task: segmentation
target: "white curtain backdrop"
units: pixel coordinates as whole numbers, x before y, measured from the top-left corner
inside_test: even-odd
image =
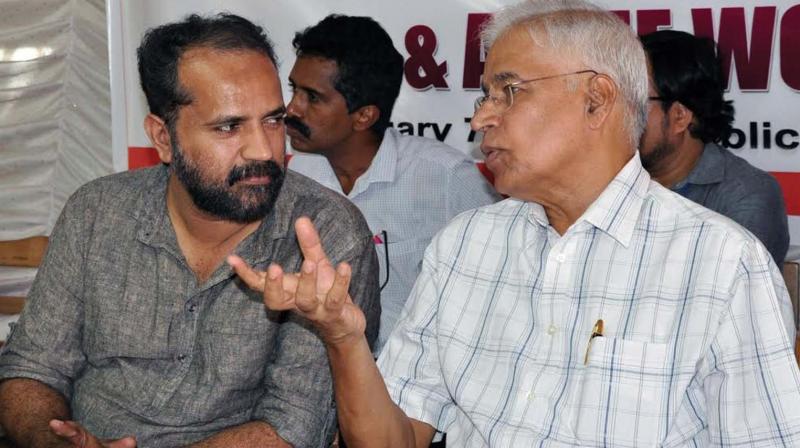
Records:
[[[79,186],[90,180],[112,172],[111,132],[106,13],[104,0],[0,0],[0,240],[18,239],[38,235],[49,235],[65,201]],[[7,268],[0,271],[0,295],[25,294],[36,270]],[[0,340],[6,326],[0,321]]]

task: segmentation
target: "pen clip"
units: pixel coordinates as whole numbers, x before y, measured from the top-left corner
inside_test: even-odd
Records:
[[[591,345],[594,338],[599,336],[603,336],[604,328],[604,322],[602,319],[598,319],[595,323],[593,327],[592,332],[588,341],[584,361],[584,365],[588,365],[588,358]]]

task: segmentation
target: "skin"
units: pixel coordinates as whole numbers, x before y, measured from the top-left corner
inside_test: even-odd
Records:
[[[564,84],[552,83],[542,90],[520,92],[512,109],[503,112],[485,105],[472,119],[473,128],[485,132],[482,149],[504,193],[527,200],[536,200],[544,205],[553,226],[560,231],[565,230],[600,193],[634,153],[622,125],[623,115],[615,84],[605,75],[583,78],[575,91],[567,91]],[[237,257],[229,257],[228,262],[247,285],[263,293],[265,305],[274,310],[293,310],[312,321],[320,331],[331,363],[340,422],[345,440],[350,447],[428,447],[436,430],[428,424],[409,418],[391,399],[370,352],[364,333],[365,322],[363,314],[347,295],[350,268],[343,264],[334,269],[321,247],[316,231],[308,219],[302,218],[295,225],[305,260],[300,273],[285,273],[278,265],[271,265],[266,272],[255,271]],[[483,77],[491,82],[487,89],[494,95],[501,80],[522,79],[583,69],[552,49],[536,47],[526,33],[511,29],[490,48]]]
[[[375,105],[367,105],[349,113],[344,96],[335,89],[334,82],[338,74],[338,67],[335,61],[319,57],[306,56],[297,58],[289,77],[293,95],[287,109],[287,115],[305,124],[310,129],[310,136],[306,137],[289,125],[287,131],[291,145],[295,150],[322,155],[327,158],[342,187],[343,193],[348,194],[358,178],[367,170],[379,148],[381,141],[370,129],[380,116],[380,112]]]
[[[200,46],[186,52],[181,59],[178,70],[179,83],[192,95],[193,102],[179,109],[176,131],[186,158],[201,168],[205,179],[211,182],[222,182],[233,167],[255,160],[273,160],[283,166],[285,132],[282,119],[284,108],[279,79],[275,66],[265,55],[252,51],[222,51]],[[0,424],[9,430],[9,437],[20,446],[48,447],[57,446],[128,448],[136,446],[135,439],[130,437],[112,441],[100,441],[78,423],[69,420],[69,408],[62,395],[40,382],[22,379],[13,379],[0,383]],[[260,221],[242,224],[212,216],[197,208],[181,183],[172,173],[167,186],[167,208],[183,255],[201,283],[223,262],[225,256],[260,225]],[[265,422],[250,422],[227,429],[193,446],[202,447],[289,447]],[[145,118],[145,129],[163,162],[170,163],[172,143],[166,125],[160,117],[150,114]],[[247,178],[242,184],[263,184],[271,181],[267,178]],[[245,189],[236,184],[230,188],[240,189],[243,199],[248,200]]]
[[[647,124],[641,142],[640,152],[643,164],[654,180],[669,188],[686,178],[699,161],[703,151],[704,145],[702,141],[691,136],[690,127],[694,120],[694,114],[680,102],[673,102],[665,112],[660,101],[650,100]],[[649,81],[649,97],[659,97],[651,74]]]

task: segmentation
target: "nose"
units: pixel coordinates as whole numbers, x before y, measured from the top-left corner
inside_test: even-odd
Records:
[[[493,101],[487,101],[476,109],[470,122],[471,129],[474,131],[485,131],[490,128],[496,126],[499,122],[500,118],[500,114],[496,112],[496,108],[492,102]]]
[[[252,131],[248,133],[248,137],[241,148],[240,154],[243,159],[257,161],[273,160],[282,161],[285,147],[285,130],[282,123],[279,128],[272,128],[263,125],[254,127]]]
[[[287,106],[287,115],[302,118],[305,108],[305,101],[301,97],[301,95],[294,93],[291,100]]]

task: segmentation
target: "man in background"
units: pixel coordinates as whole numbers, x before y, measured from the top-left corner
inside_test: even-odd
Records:
[[[143,125],[163,164],[156,167],[116,174],[82,186],[68,201],[53,231],[48,251],[28,298],[27,305],[0,356],[0,425],[18,446],[172,446],[239,447],[268,446],[327,447],[336,428],[331,377],[324,345],[308,321],[295,314],[266,312],[260,296],[243,286],[223,260],[230,254],[265,269],[270,262],[299,268],[303,258],[313,258],[309,247],[298,247],[297,238],[313,224],[326,229],[319,242],[335,261],[348,262],[356,279],[349,292],[369,316],[365,331],[374,341],[378,324],[377,267],[371,235],[358,210],[346,200],[302,176],[284,171],[285,109],[272,46],[262,28],[238,16],[225,14],[209,17],[193,16],[149,30],[138,50],[139,74],[150,110]]]
[[[473,161],[457,150],[437,141],[419,137],[402,136],[389,126],[392,110],[400,90],[403,71],[403,60],[385,30],[371,18],[332,15],[295,35],[293,43],[297,58],[289,76],[293,97],[287,108],[288,135],[295,153],[289,163],[289,168],[308,176],[351,200],[363,213],[373,234],[380,266],[381,288],[381,323],[375,353],[379,352],[392,330],[420,270],[423,253],[434,234],[458,213],[494,202],[499,198],[477,169]]]
[[[652,33],[640,38],[649,57],[650,75],[648,124],[640,147],[642,163],[656,181],[691,200],[732,219],[753,233],[767,248],[777,265],[782,266],[789,244],[788,222],[782,193],[779,184],[771,175],[750,165],[747,161],[720,146],[730,135],[734,118],[733,102],[723,98],[725,88],[720,61],[713,41],[680,31],[665,30]]]

